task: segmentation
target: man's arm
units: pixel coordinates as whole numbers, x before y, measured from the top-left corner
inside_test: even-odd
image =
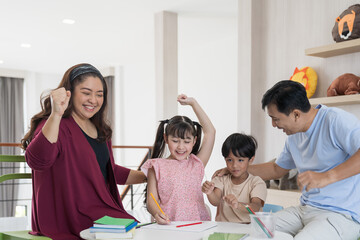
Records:
[[[267,180],[278,179],[282,177],[290,171],[291,170],[282,168],[279,166],[274,162],[267,162],[265,163],[259,164],[249,165],[248,170],[248,172],[255,176],[259,176],[265,181]]]
[[[351,156],[348,160],[334,168],[326,172],[319,173],[319,172],[308,171],[298,174],[298,180],[300,185],[305,186],[307,191],[313,188],[321,188],[326,186],[332,183],[342,180],[360,173],[360,149],[355,154]]]
[[[249,165],[248,170],[248,172],[255,176],[260,176],[264,181],[269,180],[275,179],[279,179],[289,172],[291,170],[282,168],[275,163],[273,162],[268,162],[260,164]],[[217,176],[222,176],[228,174],[229,174],[229,172],[227,168],[223,168],[216,171],[215,172],[212,177],[213,178]]]

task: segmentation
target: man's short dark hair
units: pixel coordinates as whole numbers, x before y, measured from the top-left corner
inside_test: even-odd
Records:
[[[297,82],[289,80],[284,80],[277,83],[264,94],[262,100],[262,109],[264,110],[267,106],[271,104],[275,104],[279,112],[289,115],[293,110],[297,109],[303,112],[308,112],[311,107],[309,100],[308,100],[306,91],[304,86]]]

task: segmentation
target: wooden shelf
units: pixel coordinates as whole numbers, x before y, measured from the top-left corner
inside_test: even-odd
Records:
[[[310,98],[310,104],[313,106],[315,106],[319,104],[323,104],[329,106],[339,106],[343,105],[360,104],[360,94],[355,94],[357,95],[346,95],[329,97],[315,98]]]
[[[347,54],[358,52],[360,52],[360,38],[356,39],[337,43],[313,48],[305,49],[305,54],[308,56],[312,56],[324,58]]]

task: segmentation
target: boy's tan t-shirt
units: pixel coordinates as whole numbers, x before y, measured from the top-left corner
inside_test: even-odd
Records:
[[[260,177],[249,174],[248,178],[242,183],[238,185],[233,184],[231,180],[231,175],[230,174],[220,177],[216,177],[211,181],[215,183],[215,187],[221,190],[222,194],[221,198],[226,195],[231,194],[235,195],[239,202],[250,203],[251,198],[257,197],[265,202],[267,194],[266,184]],[[222,198],[220,204],[217,208],[217,213],[215,219],[217,221],[230,222],[249,223],[250,221],[249,213],[245,213],[239,209],[234,209],[229,205],[228,205]]]

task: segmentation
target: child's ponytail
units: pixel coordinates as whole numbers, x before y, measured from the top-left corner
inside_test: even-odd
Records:
[[[164,128],[165,124],[169,122],[168,118],[167,120],[164,120],[160,121],[160,122],[156,135],[155,141],[153,147],[153,151],[151,157],[152,158],[157,158],[162,157],[162,156],[164,153],[165,145],[164,132]]]
[[[201,142],[202,132],[202,127],[198,122],[194,121],[191,123],[193,123],[195,130],[196,128],[196,133],[195,138],[196,136],[196,141],[192,150],[192,152],[195,156],[199,151],[200,146]]]

